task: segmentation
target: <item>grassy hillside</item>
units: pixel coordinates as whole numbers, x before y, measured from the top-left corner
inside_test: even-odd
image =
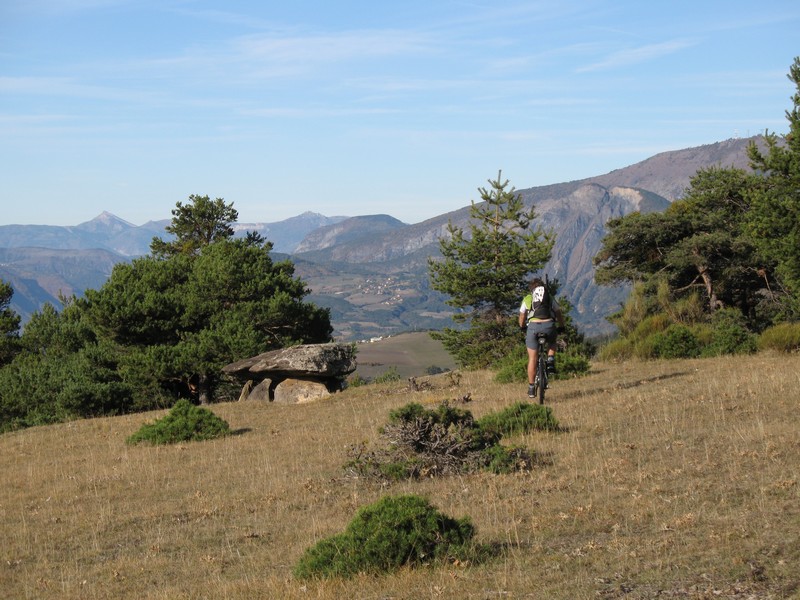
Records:
[[[565,432],[529,434],[511,440],[538,453],[534,471],[515,475],[483,474],[382,486],[348,478],[341,467],[351,446],[376,437],[390,410],[413,400],[427,405],[471,394],[467,408],[478,417],[521,400],[522,386],[494,384],[487,372],[464,373],[457,388],[446,375],[431,379],[433,390],[411,393],[402,383],[354,388],[323,402],[292,406],[243,402],[212,406],[237,433],[221,440],[166,447],[126,446],[125,438],[164,412],[82,421],[0,435],[0,550],[0,591],[3,598],[251,599],[256,598],[800,598],[800,357],[763,356],[649,363],[595,364],[590,377],[554,383],[548,399]],[[479,541],[494,544],[504,552],[491,563],[414,571],[342,581],[299,582],[290,571],[305,549],[323,537],[342,531],[357,509],[390,493],[422,494],[445,514],[473,519]]]
[[[443,370],[451,370],[457,367],[453,359],[444,348],[441,342],[432,339],[428,332],[414,332],[396,335],[373,342],[361,343],[357,344],[357,374],[363,378],[370,379],[385,373],[391,368],[395,368],[402,379],[424,375],[429,367],[438,367]]]

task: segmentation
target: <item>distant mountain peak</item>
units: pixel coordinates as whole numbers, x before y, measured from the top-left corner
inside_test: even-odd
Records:
[[[76,228],[89,231],[96,231],[102,229],[108,231],[118,232],[137,227],[126,221],[107,211],[104,211],[97,216],[89,221],[79,224]]]

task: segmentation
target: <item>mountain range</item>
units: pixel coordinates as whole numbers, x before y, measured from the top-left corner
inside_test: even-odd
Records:
[[[295,263],[297,273],[311,288],[310,300],[331,309],[336,339],[347,341],[418,329],[438,329],[452,324],[453,309],[445,303],[446,298],[430,288],[427,273],[428,258],[438,255],[438,239],[447,234],[448,223],[467,229],[471,205],[412,225],[387,215],[341,216],[331,217],[309,212],[275,223],[236,223],[237,236],[255,230],[273,243],[275,255],[286,255]],[[537,223],[557,236],[552,257],[545,270],[551,278],[557,278],[575,309],[573,316],[585,334],[604,335],[612,330],[605,318],[617,310],[629,291],[625,288],[601,287],[594,285],[592,259],[600,248],[607,220],[635,212],[661,211],[682,196],[696,170],[713,166],[747,168],[746,147],[760,138],[737,138],[697,147],[661,153],[643,161],[599,176],[570,182],[517,190],[527,206],[533,205],[538,216]],[[11,307],[26,320],[47,302],[60,306],[59,298],[102,286],[116,263],[147,254],[153,237],[169,238],[164,229],[170,221],[151,221],[138,227],[106,212],[88,222],[74,226],[0,225],[0,278],[11,283],[14,289]]]

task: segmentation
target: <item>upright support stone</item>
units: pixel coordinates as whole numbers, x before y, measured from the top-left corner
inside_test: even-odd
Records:
[[[274,396],[274,402],[281,403],[298,404],[322,399],[331,395],[324,383],[306,380],[294,379],[290,378],[283,381],[276,386]]]

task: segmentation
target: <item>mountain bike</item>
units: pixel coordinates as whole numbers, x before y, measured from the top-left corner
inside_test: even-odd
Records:
[[[539,404],[544,404],[545,392],[548,386],[548,377],[546,361],[549,346],[547,340],[547,333],[537,333],[537,340],[538,346],[536,372],[534,382],[534,390],[533,397],[538,399]]]

